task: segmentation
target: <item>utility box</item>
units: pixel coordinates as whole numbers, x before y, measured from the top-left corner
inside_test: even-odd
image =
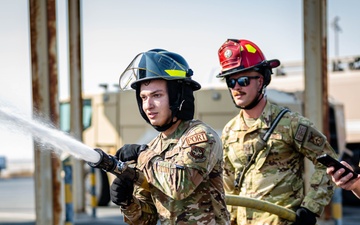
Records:
[[[0,156],[0,173],[2,169],[6,169],[6,160],[5,156]]]

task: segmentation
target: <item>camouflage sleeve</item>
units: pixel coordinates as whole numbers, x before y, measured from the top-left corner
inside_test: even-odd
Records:
[[[223,157],[224,165],[223,175],[224,185],[225,194],[238,195],[239,195],[239,190],[235,189],[234,183],[235,181],[235,169],[229,158],[229,151],[227,141],[226,142],[227,138],[228,131],[227,133],[226,127],[223,131],[222,136],[222,140],[224,153]],[[227,205],[227,208],[230,213],[231,217],[231,221],[236,221],[237,215],[237,206],[235,206]]]
[[[314,164],[314,172],[311,176],[310,181],[310,187],[301,205],[301,206],[306,208],[319,215],[321,215],[324,209],[324,207],[330,203],[332,196],[334,192],[334,184],[331,180],[330,176],[326,174],[326,167],[317,161],[316,158],[318,156],[325,153],[337,159],[336,153],[327,141],[325,136],[315,128],[314,124],[306,118],[300,116],[292,121],[291,127],[294,137],[295,145],[299,152],[303,154],[307,158]]]
[[[230,161],[229,160],[228,156],[226,153],[226,151],[224,151],[224,167],[223,174],[224,186],[225,194],[235,195],[239,195],[239,191],[234,188],[235,176],[234,171],[235,173],[235,171]],[[230,213],[231,221],[236,221],[237,215],[237,206],[235,206],[227,205],[227,208]]]
[[[235,180],[235,170],[231,163],[227,154],[226,153],[226,149],[224,152],[224,166],[223,175],[224,183],[224,187],[226,194],[232,194],[236,195],[239,194],[239,191],[235,190],[234,184]]]
[[[214,134],[198,127],[184,135],[179,142],[165,153],[164,160],[162,157],[158,156],[150,149],[140,154],[138,161],[139,168],[143,168],[143,171],[148,182],[165,194],[171,198],[178,200],[188,197],[209,174],[213,169],[216,163],[220,160],[222,160],[222,149],[220,139],[215,137]]]
[[[134,201],[128,206],[123,206],[120,208],[123,214],[124,218],[124,222],[129,223],[127,224],[146,225],[154,225],[156,224],[158,220],[157,211],[152,201],[151,197],[151,193],[143,188],[138,186],[135,186],[134,191],[134,195],[133,199]]]

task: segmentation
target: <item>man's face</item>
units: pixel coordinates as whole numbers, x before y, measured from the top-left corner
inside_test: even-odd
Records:
[[[233,87],[229,87],[231,92],[231,94],[237,106],[239,106],[244,107],[248,105],[257,97],[257,93],[261,90],[263,82],[263,76],[257,72],[253,71],[245,71],[247,72],[238,73],[230,76],[229,79],[234,86]],[[239,81],[242,85],[241,85],[237,82],[239,78],[243,78]],[[247,85],[245,86],[241,86],[243,85]]]
[[[165,80],[152,80],[149,82],[142,82],[140,89],[140,97],[142,100],[142,105],[143,109],[151,124],[155,126],[162,126],[170,122],[172,113],[170,109],[169,102],[169,98],[167,90],[167,84]]]

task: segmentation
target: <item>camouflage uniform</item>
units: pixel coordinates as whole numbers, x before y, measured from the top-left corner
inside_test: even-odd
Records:
[[[202,224],[206,225],[225,224],[230,224],[230,216],[226,207],[222,173],[223,169],[223,154],[221,140],[214,130],[200,121],[196,120],[181,122],[176,131],[169,137],[163,138],[161,133],[152,141],[148,145],[150,149],[140,154],[137,167],[142,170],[147,182],[149,183],[149,192],[139,186],[135,186],[134,201],[130,206],[122,207],[122,209],[125,219],[129,224],[155,224],[158,217],[162,224]]]
[[[289,112],[284,115],[278,124],[265,145],[261,145],[260,136],[264,135],[282,108],[276,105],[267,102],[262,114],[251,127],[247,127],[240,110],[239,115],[230,120],[224,128],[222,138],[224,150],[224,182],[226,194],[231,194],[258,199],[276,204],[295,211],[298,207],[302,206],[319,215],[323,212],[324,206],[330,202],[334,189],[334,185],[326,172],[326,168],[315,160],[317,156],[326,153],[336,158],[335,152],[326,140],[326,137],[315,128],[312,122],[297,113]],[[227,207],[231,213],[231,220],[233,224],[253,224],[292,224],[292,222],[284,220],[273,214],[249,208],[231,206]],[[305,196],[304,192],[305,184],[303,179],[304,167],[304,156],[315,164],[315,171],[311,177],[309,190]],[[238,189],[233,183],[239,178]]]

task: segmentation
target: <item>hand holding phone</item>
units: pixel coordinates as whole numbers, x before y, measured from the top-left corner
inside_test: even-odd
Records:
[[[333,167],[335,168],[334,172],[342,168],[346,171],[342,174],[342,177],[348,175],[346,174],[352,173],[353,176],[349,179],[351,180],[354,179],[358,177],[358,174],[347,167],[339,162],[339,161],[326,154],[324,154],[317,157],[317,161],[321,163],[327,167]]]

